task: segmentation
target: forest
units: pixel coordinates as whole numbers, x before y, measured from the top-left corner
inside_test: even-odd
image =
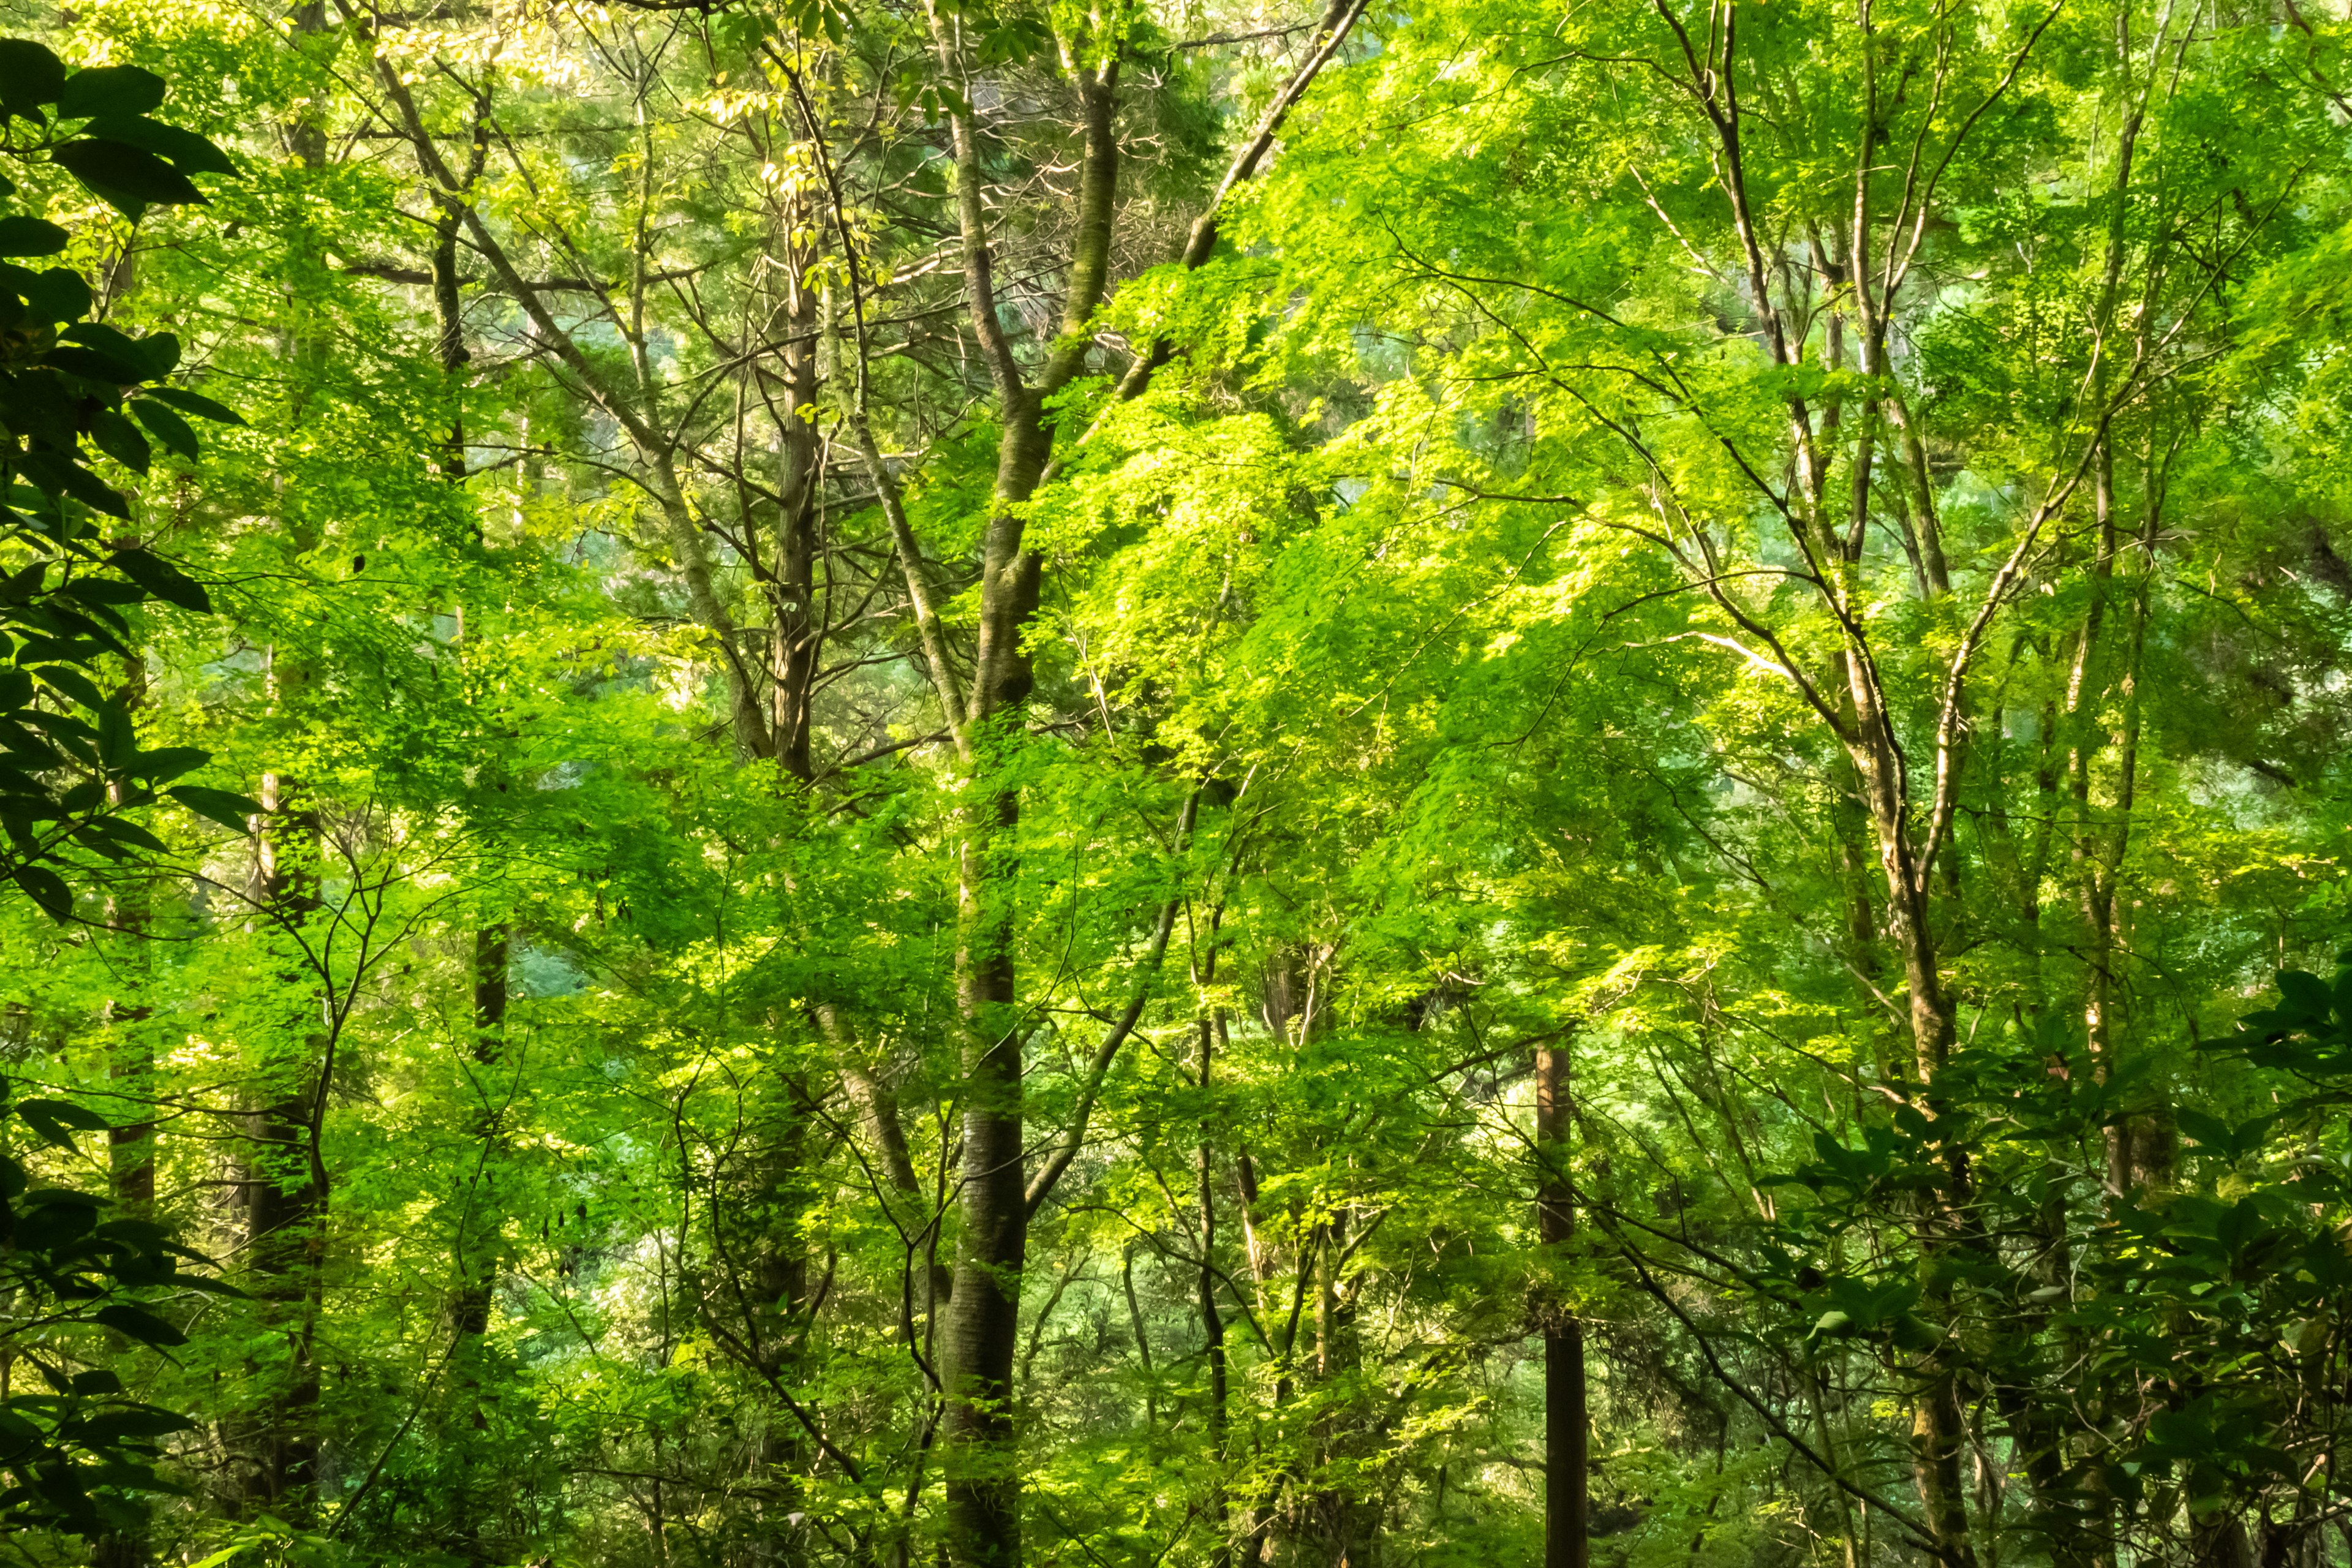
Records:
[[[2352,5],[2289,0],[0,0],[0,1564],[145,1568],[2316,1568],[2352,1559]]]

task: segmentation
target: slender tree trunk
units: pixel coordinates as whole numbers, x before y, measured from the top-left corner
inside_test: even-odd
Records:
[[[788,270],[779,438],[776,563],[771,591],[773,601],[772,644],[772,709],[770,726],[774,755],[788,775],[806,783],[812,777],[812,704],[824,626],[818,612],[816,577],[820,444],[814,416],[818,405],[817,295],[804,284],[797,265]]]
[[[1364,1456],[1366,1422],[1356,1384],[1361,1370],[1361,1337],[1356,1319],[1356,1300],[1343,1275],[1354,1215],[1348,1206],[1338,1206],[1322,1227],[1324,1238],[1318,1254],[1315,1377],[1324,1406],[1319,1426],[1319,1457],[1327,1473],[1348,1474]],[[1322,1568],[1363,1568],[1377,1520],[1360,1492],[1363,1480],[1349,1473],[1348,1484],[1327,1484],[1314,1499],[1311,1520]]]
[[[943,80],[954,89],[950,110],[956,222],[963,266],[966,324],[995,390],[1001,434],[992,510],[981,538],[978,626],[968,692],[960,701],[930,625],[923,626],[927,656],[967,770],[959,868],[958,995],[962,1037],[959,1258],[941,1343],[947,1405],[941,1433],[946,1477],[945,1556],[958,1568],[1013,1568],[1021,1562],[1019,1481],[1013,1447],[1019,1295],[1028,1219],[1023,1157],[1023,1068],[1013,948],[1020,797],[1006,766],[1033,678],[1023,643],[1038,606],[1045,561],[1024,540],[1025,506],[1046,473],[1054,438],[1046,407],[1086,368],[1093,314],[1108,294],[1120,149],[1116,122],[1121,42],[1097,14],[1062,41],[1076,68],[1082,126],[1076,207],[1059,331],[1033,382],[1025,376],[997,300],[978,128],[974,124],[964,24],[934,0],[926,0],[925,16]],[[1309,58],[1279,96],[1216,196],[1255,167],[1287,110],[1345,32],[1335,9]],[[890,516],[920,623],[926,595],[902,517]],[[889,510],[891,488],[864,422],[863,396],[856,423],[862,455]],[[1148,378],[1157,349],[1139,356],[1119,391],[1131,396]],[[1188,266],[1204,259],[1213,207],[1195,229]]]
[[[109,1138],[110,1182],[113,1198],[124,1214],[141,1219],[152,1217],[156,1191],[156,1125],[153,1116],[156,1060],[147,990],[152,968],[149,930],[151,912],[147,887],[134,882],[110,900],[110,914],[117,934],[117,991],[108,1006],[113,1037],[108,1075],[120,1098]],[[147,687],[143,653],[133,648],[122,705],[134,719],[146,701]],[[111,786],[119,798],[121,785]]]
[[[240,1501],[245,1510],[307,1522],[312,1511],[320,1445],[316,1414],[321,1387],[315,1357],[316,1323],[322,1304],[327,1185],[315,1132],[325,1086],[320,1077],[327,1045],[324,982],[296,956],[278,978],[299,999],[262,1047],[256,1108],[247,1116],[247,1163],[241,1189],[245,1209],[245,1255],[254,1273],[254,1295],[283,1363],[252,1367],[263,1393],[247,1441]],[[262,774],[255,900],[280,928],[299,928],[319,907],[320,824],[315,805],[285,771]],[[299,423],[326,369],[328,344],[302,298],[306,278],[291,279],[286,357],[295,384],[289,420]],[[270,705],[281,714],[298,714],[314,676],[299,653],[277,646],[267,652]],[[325,129],[306,114],[289,124],[285,136],[291,157],[310,176],[321,175],[328,163]],[[288,508],[283,549],[296,561],[320,545],[317,528],[299,502]],[[328,29],[323,4],[316,0],[297,8],[291,20],[298,37],[318,37]],[[315,236],[298,237],[300,267],[323,266],[323,247]]]
[[[740,1207],[737,1220],[715,1217],[714,1223],[734,1232],[741,1254],[735,1258],[731,1294],[740,1321],[740,1336],[762,1378],[773,1384],[794,1387],[810,1302],[809,1258],[801,1237],[801,1222],[810,1202],[807,1086],[793,1078],[777,1079],[774,1110],[753,1132],[754,1147],[742,1180],[730,1199]],[[761,1485],[757,1510],[756,1561],[785,1568],[806,1562],[805,1536],[793,1519],[803,1510],[810,1454],[806,1435],[785,1410],[772,1410],[756,1454]]]
[[[151,912],[145,885],[131,882],[110,900],[110,922],[115,929],[115,993],[107,1005],[110,1033],[109,1079],[116,1096],[109,1142],[110,1193],[121,1216],[152,1219],[156,1192],[155,1056],[147,992],[152,968],[148,930]],[[144,1503],[139,1523],[108,1531],[91,1542],[90,1568],[144,1568],[152,1556]],[[122,705],[135,719],[148,693],[143,651],[131,648]],[[121,789],[119,784],[111,790],[119,804]]]
[[[436,342],[448,421],[440,468],[463,505],[469,467],[463,409],[465,367],[472,357],[465,345],[458,267],[459,195],[445,199],[436,227],[431,272],[437,328]],[[498,1135],[487,1082],[478,1073],[472,1076],[480,1102],[474,1116],[473,1134],[484,1147],[480,1168],[484,1178],[468,1194],[453,1241],[457,1282],[449,1314],[458,1340],[451,1353],[463,1366],[458,1385],[478,1399],[479,1340],[488,1331],[495,1263],[475,1242],[490,1163],[488,1144]],[[478,1069],[494,1066],[502,1058],[509,994],[509,934],[503,921],[487,921],[475,931],[470,967],[471,1058]],[[469,192],[481,171],[487,142],[479,110],[475,118],[474,151],[464,186]],[[504,759],[493,755],[484,768],[484,782],[504,788]],[[495,738],[484,735],[485,745],[495,754]],[[461,616],[459,636],[462,653],[466,629]],[[494,1217],[488,1228],[494,1237],[498,1228]]]
[[[959,891],[959,1003],[962,1040],[960,1225],[952,1294],[945,1309],[941,1349],[948,1402],[942,1427],[949,1552],[958,1568],[1012,1568],[1021,1561],[1019,1483],[1013,1441],[1020,1292],[1027,1229],[1023,1110],[1023,1039],[1015,1005],[1013,903],[1018,801],[993,756],[1004,742],[983,729],[974,746],[982,760],[968,787],[975,798],[966,805]],[[976,728],[1012,706],[1009,680],[992,691],[974,690]]]
[[[1229,1501],[1224,1479],[1228,1456],[1228,1370],[1223,1316],[1217,1299],[1218,1279],[1214,1263],[1217,1236],[1217,1215],[1214,1198],[1213,1139],[1205,1123],[1197,1151],[1197,1200],[1201,1229],[1201,1260],[1195,1281],[1209,1382],[1207,1426],[1209,1462],[1213,1469],[1210,1521],[1213,1537],[1212,1562],[1215,1568],[1226,1568],[1232,1560]],[[1223,1009],[1199,1022],[1199,1085],[1205,1104],[1212,1087],[1214,1050],[1223,1027]],[[1213,946],[1202,968],[1212,977],[1217,952]]]
[[[485,1203],[477,1192],[470,1212],[461,1216],[456,1243],[458,1289],[451,1314],[454,1327],[466,1340],[476,1341],[488,1332],[496,1270],[496,1239],[499,1227],[495,1203]],[[476,1068],[488,1069],[502,1062],[509,995],[510,940],[502,922],[489,922],[476,930],[472,957],[471,1018],[474,1033],[472,1054]],[[488,1102],[485,1082],[483,1102],[476,1113],[474,1131],[477,1141],[488,1146],[499,1137],[498,1116]],[[490,1181],[489,1152],[486,1147],[483,1158],[485,1185]],[[460,1343],[460,1352],[478,1353],[474,1347]]]
[[[1546,1439],[1544,1568],[1589,1568],[1589,1425],[1584,1331],[1580,1317],[1555,1308],[1547,1313],[1545,1334],[1545,1436]],[[1537,1063],[1537,1151],[1540,1167],[1538,1195],[1538,1238],[1549,1251],[1574,1237],[1575,1211],[1569,1161],[1572,1118],[1570,1046],[1564,1041],[1538,1048]]]
[[[1956,1034],[1954,1005],[1941,975],[1939,944],[1929,917],[1929,890],[1920,875],[1910,820],[1910,796],[1902,759],[1894,750],[1879,690],[1858,650],[1847,658],[1857,741],[1850,750],[1864,784],[1866,803],[1878,840],[1886,895],[1886,931],[1904,969],[1916,1084],[1927,1087],[1947,1065]],[[1976,1556],[1971,1539],[1962,1462],[1968,1436],[1956,1374],[1947,1351],[1937,1350],[1915,1361],[1914,1472],[1927,1528],[1949,1568],[1974,1568]],[[1955,1146],[1945,1156],[1944,1191],[1924,1195],[1920,1220],[1922,1249],[1932,1252],[1965,1244],[1958,1216],[1968,1201],[1973,1178],[1964,1152]],[[1931,1314],[1947,1304],[1932,1288],[1925,1303]]]
[[[969,768],[960,821],[957,973],[961,1044],[961,1158],[957,1265],[941,1343],[949,1404],[942,1427],[949,1555],[958,1568],[1013,1568],[1021,1562],[1019,1481],[1013,1445],[1020,1289],[1027,1232],[1023,1118],[1024,1042],[1017,1007],[1014,943],[1020,799],[1009,765],[1034,676],[1022,640],[1039,601],[1043,562],[1023,544],[1024,521],[1013,506],[1028,498],[1043,468],[1047,443],[1037,395],[1017,380],[1000,388],[1005,429],[996,493],[1001,508],[983,536],[981,621],[967,710]],[[994,311],[985,238],[968,238],[970,284]],[[965,169],[958,181],[977,207],[976,173]]]
[[[326,1088],[318,1076],[327,1048],[323,996],[315,976],[291,966],[278,978],[299,1000],[265,1047],[257,1088],[261,1103],[246,1117],[249,1164],[244,1180],[246,1254],[256,1278],[252,1292],[282,1352],[282,1364],[254,1367],[264,1392],[248,1453],[242,1500],[246,1508],[300,1521],[310,1514],[320,1449],[316,1420],[320,1386],[314,1353],[316,1321],[322,1303],[326,1189],[313,1142],[314,1116]],[[318,907],[319,824],[315,814],[295,798],[291,780],[267,773],[261,790],[260,900],[280,924],[299,927]]]

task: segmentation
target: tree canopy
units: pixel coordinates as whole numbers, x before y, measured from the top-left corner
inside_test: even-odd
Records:
[[[86,0],[0,13],[0,1539],[31,1564],[312,1568],[2317,1568],[2352,1552],[2352,17],[2295,0],[1586,0],[1272,7],[1215,0]]]

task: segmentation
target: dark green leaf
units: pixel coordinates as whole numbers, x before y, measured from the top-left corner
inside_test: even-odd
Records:
[[[18,1102],[17,1109],[20,1113],[30,1113],[36,1107],[63,1125],[82,1131],[110,1131],[111,1123],[99,1113],[69,1101],[49,1099],[32,1099]],[[101,1201],[93,1195],[65,1189],[42,1189],[26,1196],[26,1202],[46,1201],[92,1204]]]
[[[64,330],[59,335],[63,341],[94,349],[139,372],[139,380],[167,374],[178,363],[179,344],[175,336],[166,333],[138,339],[101,321],[81,321]]]
[[[131,770],[136,777],[160,781],[180,776],[211,761],[211,753],[197,747],[171,747],[141,752]]]
[[[129,410],[156,440],[184,459],[194,463],[199,458],[199,443],[190,426],[175,412],[152,400],[138,399],[128,404]]]
[[[0,218],[0,256],[48,256],[63,251],[69,241],[68,232],[58,226],[36,217],[19,215]]]
[[[187,177],[154,153],[124,142],[102,138],[68,142],[54,150],[52,159],[135,223],[142,216],[145,205],[202,205],[207,200]]]
[[[179,387],[156,386],[149,390],[148,395],[173,405],[184,412],[219,423],[242,426],[247,422],[232,409],[208,397]]]
[[[124,1303],[118,1303],[100,1309],[93,1316],[95,1321],[143,1343],[157,1346],[177,1346],[187,1342],[186,1336],[163,1320],[140,1308]]]
[[[109,115],[84,126],[85,135],[121,142],[165,158],[184,173],[208,173],[234,176],[237,172],[226,154],[205,138],[191,132],[139,116]]]
[[[131,515],[128,505],[122,497],[77,463],[50,454],[36,453],[26,455],[22,466],[29,478],[54,493],[69,496],[100,511],[127,521]]]
[[[97,819],[86,825],[77,838],[118,859],[133,850],[157,854],[169,854],[172,847],[142,826],[123,816],[116,816]],[[118,847],[123,855],[113,853]]]
[[[152,458],[151,449],[144,437],[129,417],[114,409],[101,409],[91,418],[90,434],[93,443],[109,457],[142,474],[148,470]]]
[[[0,1457],[22,1452],[43,1440],[41,1428],[12,1410],[0,1409]]]
[[[239,833],[249,832],[249,818],[261,814],[263,809],[258,803],[234,793],[202,786],[182,785],[169,788],[163,793],[197,814]]]
[[[146,1405],[110,1405],[77,1423],[79,1435],[101,1440],[124,1437],[154,1437],[191,1429],[193,1424],[178,1415]],[[140,1313],[155,1329],[174,1338],[152,1338],[125,1328],[107,1317],[108,1308],[97,1314],[98,1319],[149,1343],[178,1344],[186,1342],[184,1336],[151,1314]]]
[[[46,912],[61,921],[70,911],[73,902],[71,893],[62,879],[46,868],[33,864],[16,867],[12,874],[14,880]]]
[[[93,709],[102,706],[106,700],[94,682],[83,672],[69,666],[49,665],[39,667],[37,672],[43,682],[82,706]]]
[[[56,100],[59,117],[73,118],[90,116],[139,116],[163,104],[168,89],[163,78],[134,65],[88,68],[75,72],[64,79]]]
[[[96,710],[100,747],[102,759],[110,770],[122,770],[137,753],[135,727],[124,705],[115,700],[100,705]]]
[[[0,105],[9,113],[33,119],[33,107],[55,101],[66,79],[66,69],[61,60],[45,46],[26,38],[0,38]]]
[[[52,268],[45,270],[20,290],[37,319],[46,321],[70,321],[89,312],[92,300],[88,284],[79,274],[65,268]]]
[[[173,563],[145,550],[133,548],[116,552],[108,558],[110,563],[153,596],[173,605],[199,613],[210,612],[211,605],[205,589]]]
[[[42,356],[47,365],[85,380],[114,387],[129,386],[145,379],[144,366],[133,360],[125,360],[105,351],[61,342]]]

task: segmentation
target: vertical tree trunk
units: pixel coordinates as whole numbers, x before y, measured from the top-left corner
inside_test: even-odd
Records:
[[[1017,799],[995,758],[1004,740],[981,727],[1015,703],[1009,679],[986,691],[975,681],[975,751],[982,759],[968,787],[975,797],[965,808],[960,883],[959,1001],[963,1045],[960,1226],[953,1288],[944,1315],[941,1348],[948,1402],[941,1430],[950,1558],[960,1568],[1013,1568],[1021,1561],[1018,1461],[1013,1446],[1019,1302],[1027,1227],[1024,1139],[1022,1038],[1014,995],[1013,897]]]
[[[1545,1436],[1546,1439],[1544,1568],[1587,1568],[1589,1562],[1589,1423],[1583,1324],[1575,1314],[1553,1309],[1548,1313],[1545,1332]],[[1538,1047],[1537,1065],[1537,1152],[1539,1163],[1538,1237],[1548,1250],[1568,1242],[1574,1235],[1575,1213],[1569,1162],[1571,1120],[1570,1047],[1565,1041]]]
[[[775,1109],[752,1129],[753,1149],[730,1198],[736,1218],[715,1217],[724,1254],[733,1258],[729,1294],[741,1326],[730,1328],[762,1378],[774,1386],[794,1386],[810,1298],[808,1253],[801,1239],[801,1221],[812,1199],[806,1085],[793,1077],[778,1080]],[[772,1411],[755,1456],[761,1483],[752,1547],[756,1563],[784,1568],[807,1561],[803,1533],[793,1521],[802,1510],[811,1452],[804,1431],[781,1408]]]
[[[320,1451],[316,1420],[320,1384],[314,1356],[316,1322],[322,1300],[326,1181],[315,1135],[326,1086],[319,1078],[326,1045],[323,983],[299,953],[290,956],[278,981],[298,999],[261,1047],[256,1108],[246,1116],[248,1152],[240,1191],[245,1209],[245,1247],[262,1320],[283,1346],[283,1365],[252,1367],[263,1392],[245,1440],[240,1504],[249,1512],[268,1511],[301,1523],[310,1515]],[[273,769],[261,776],[255,901],[274,925],[290,932],[317,910],[320,825],[316,811],[287,772]],[[285,356],[294,384],[289,420],[299,423],[327,363],[327,344],[304,300],[305,277],[292,279]],[[299,652],[275,646],[266,653],[270,705],[281,714],[298,712],[313,675]],[[287,150],[309,176],[320,174],[328,163],[325,128],[307,113],[287,127]],[[295,505],[286,513],[283,549],[296,560],[320,545],[315,525]],[[328,26],[322,0],[312,0],[293,12],[293,31],[301,39],[323,35]],[[314,235],[296,237],[301,268],[323,266],[323,247]]]
[[[1201,1229],[1201,1260],[1195,1283],[1209,1379],[1208,1440],[1213,1476],[1209,1519],[1213,1541],[1211,1559],[1214,1568],[1226,1568],[1232,1560],[1228,1501],[1224,1479],[1228,1429],[1228,1371],[1223,1318],[1217,1299],[1216,1249],[1217,1218],[1214,1198],[1213,1142],[1206,1123],[1197,1152],[1197,1195]],[[1199,1022],[1199,1085],[1205,1104],[1212,1086],[1214,1048],[1224,1021],[1222,1010]],[[1213,947],[1203,966],[1205,975],[1213,976],[1216,954]]]
[[[773,689],[771,728],[774,755],[788,775],[806,783],[812,776],[812,701],[824,626],[816,604],[817,503],[821,482],[819,435],[814,419],[819,398],[816,292],[806,286],[797,265],[788,269],[779,436],[776,565],[772,584],[772,678]]]
[[[1019,795],[1004,763],[1033,677],[1022,643],[1039,605],[1044,557],[1024,543],[1024,506],[1047,473],[1054,436],[1046,407],[1084,369],[1092,346],[1090,321],[1108,293],[1120,149],[1116,122],[1122,40],[1098,12],[1061,40],[1076,68],[1081,122],[1076,207],[1058,332],[1033,382],[1025,376],[1000,310],[963,23],[934,0],[926,0],[925,17],[950,100],[956,225],[963,265],[966,321],[994,389],[1001,432],[993,507],[981,540],[978,631],[967,700],[960,702],[927,625],[925,646],[967,769],[960,858],[958,973],[963,1098],[958,1263],[941,1342],[948,1405],[941,1429],[946,1480],[946,1556],[959,1568],[1013,1568],[1021,1561],[1019,1483],[1012,1445],[1019,1294],[1027,1225],[1021,1107],[1023,1068],[1013,949]],[[1205,260],[1216,202],[1262,158],[1286,112],[1328,57],[1356,13],[1333,6],[1309,56],[1280,93],[1194,229],[1185,264]],[[912,535],[892,517],[919,621],[929,621]],[[890,487],[864,424],[861,396],[856,434],[887,508]],[[1122,396],[1139,392],[1159,351],[1154,345],[1121,381]]]
[[[156,1125],[153,1118],[155,1059],[154,1040],[148,1026],[152,1012],[146,994],[152,969],[148,928],[151,917],[148,890],[143,884],[130,884],[110,900],[110,916],[117,934],[117,992],[108,1005],[113,1037],[108,1077],[120,1096],[109,1141],[112,1197],[124,1213],[137,1218],[152,1218],[156,1188]],[[124,709],[135,718],[143,706],[148,689],[142,651],[133,648],[123,699]],[[110,786],[119,798],[121,785]]]
[[[2101,638],[2111,593],[2117,542],[2112,441],[2102,435],[2092,458],[2095,552],[2091,570],[2091,596],[2069,673],[2065,713],[2069,778],[2076,829],[2071,854],[2086,934],[2082,1015],[2095,1081],[2104,1086],[2111,1081],[2117,1068],[2113,1002],[2114,925],[2113,892],[2101,844],[2105,826],[2095,819],[2093,768],[2104,743],[2098,710],[2105,694]],[[2118,1196],[2128,1187],[2133,1162],[2130,1122],[2120,1118],[2104,1128],[2106,1188]]]
[[[246,1255],[257,1277],[253,1290],[265,1321],[283,1345],[283,1365],[254,1368],[265,1392],[250,1441],[242,1501],[248,1510],[301,1521],[310,1513],[319,1450],[316,1414],[320,1389],[314,1352],[316,1321],[322,1301],[326,1188],[313,1141],[314,1119],[326,1089],[318,1073],[325,1053],[324,1000],[314,975],[291,966],[278,975],[279,984],[296,994],[297,1004],[266,1043],[260,1066],[258,1107],[247,1116],[249,1163],[244,1184]],[[317,908],[318,819],[294,798],[292,782],[275,773],[263,774],[259,900],[279,924],[298,928]]]
[[[480,1163],[482,1178],[467,1194],[453,1239],[456,1283],[449,1311],[456,1340],[451,1353],[459,1372],[457,1385],[472,1426],[480,1426],[480,1342],[488,1331],[495,1271],[495,1245],[477,1242],[481,1232],[494,1237],[499,1227],[494,1212],[485,1223],[482,1187],[491,1180],[489,1151],[486,1146]],[[461,194],[443,199],[436,226],[431,273],[436,320],[436,347],[448,413],[441,468],[463,507],[469,469],[463,406],[465,368],[472,357],[465,345],[457,254]],[[502,1058],[509,996],[509,931],[504,921],[490,921],[476,928],[470,967],[471,1057],[477,1068],[494,1067]],[[487,1146],[498,1133],[487,1084],[474,1075],[480,1103],[474,1113],[472,1131]],[[505,771],[496,736],[480,734],[485,757],[480,782],[502,790]],[[481,114],[477,110],[473,153],[465,184],[468,190],[478,177],[487,144]],[[459,654],[464,655],[465,628],[460,606]]]
[[[477,1194],[472,1211],[461,1217],[456,1247],[459,1285],[452,1310],[453,1326],[461,1337],[458,1354],[478,1355],[478,1347],[467,1343],[487,1333],[497,1265],[495,1238],[499,1231],[499,1215],[478,1212],[487,1206]],[[472,959],[471,1016],[474,1033],[472,1054],[477,1068],[496,1067],[503,1058],[509,992],[510,940],[503,922],[489,922],[476,930]],[[499,1136],[496,1117],[486,1102],[476,1113],[474,1132],[485,1144]],[[483,1163],[487,1182],[489,1163],[487,1152]]]
[[[148,942],[150,910],[146,887],[133,882],[110,900],[109,914],[116,934],[116,989],[106,1008],[111,1035],[108,1079],[116,1094],[109,1140],[110,1191],[121,1215],[141,1220],[153,1217],[156,1180],[156,1128],[152,1114],[156,1062],[146,990],[152,968]],[[139,1523],[110,1530],[91,1542],[90,1568],[143,1568],[151,1560],[150,1532],[143,1512]],[[134,647],[129,658],[123,706],[135,719],[148,692],[143,651]],[[119,804],[121,784],[110,790]]]

